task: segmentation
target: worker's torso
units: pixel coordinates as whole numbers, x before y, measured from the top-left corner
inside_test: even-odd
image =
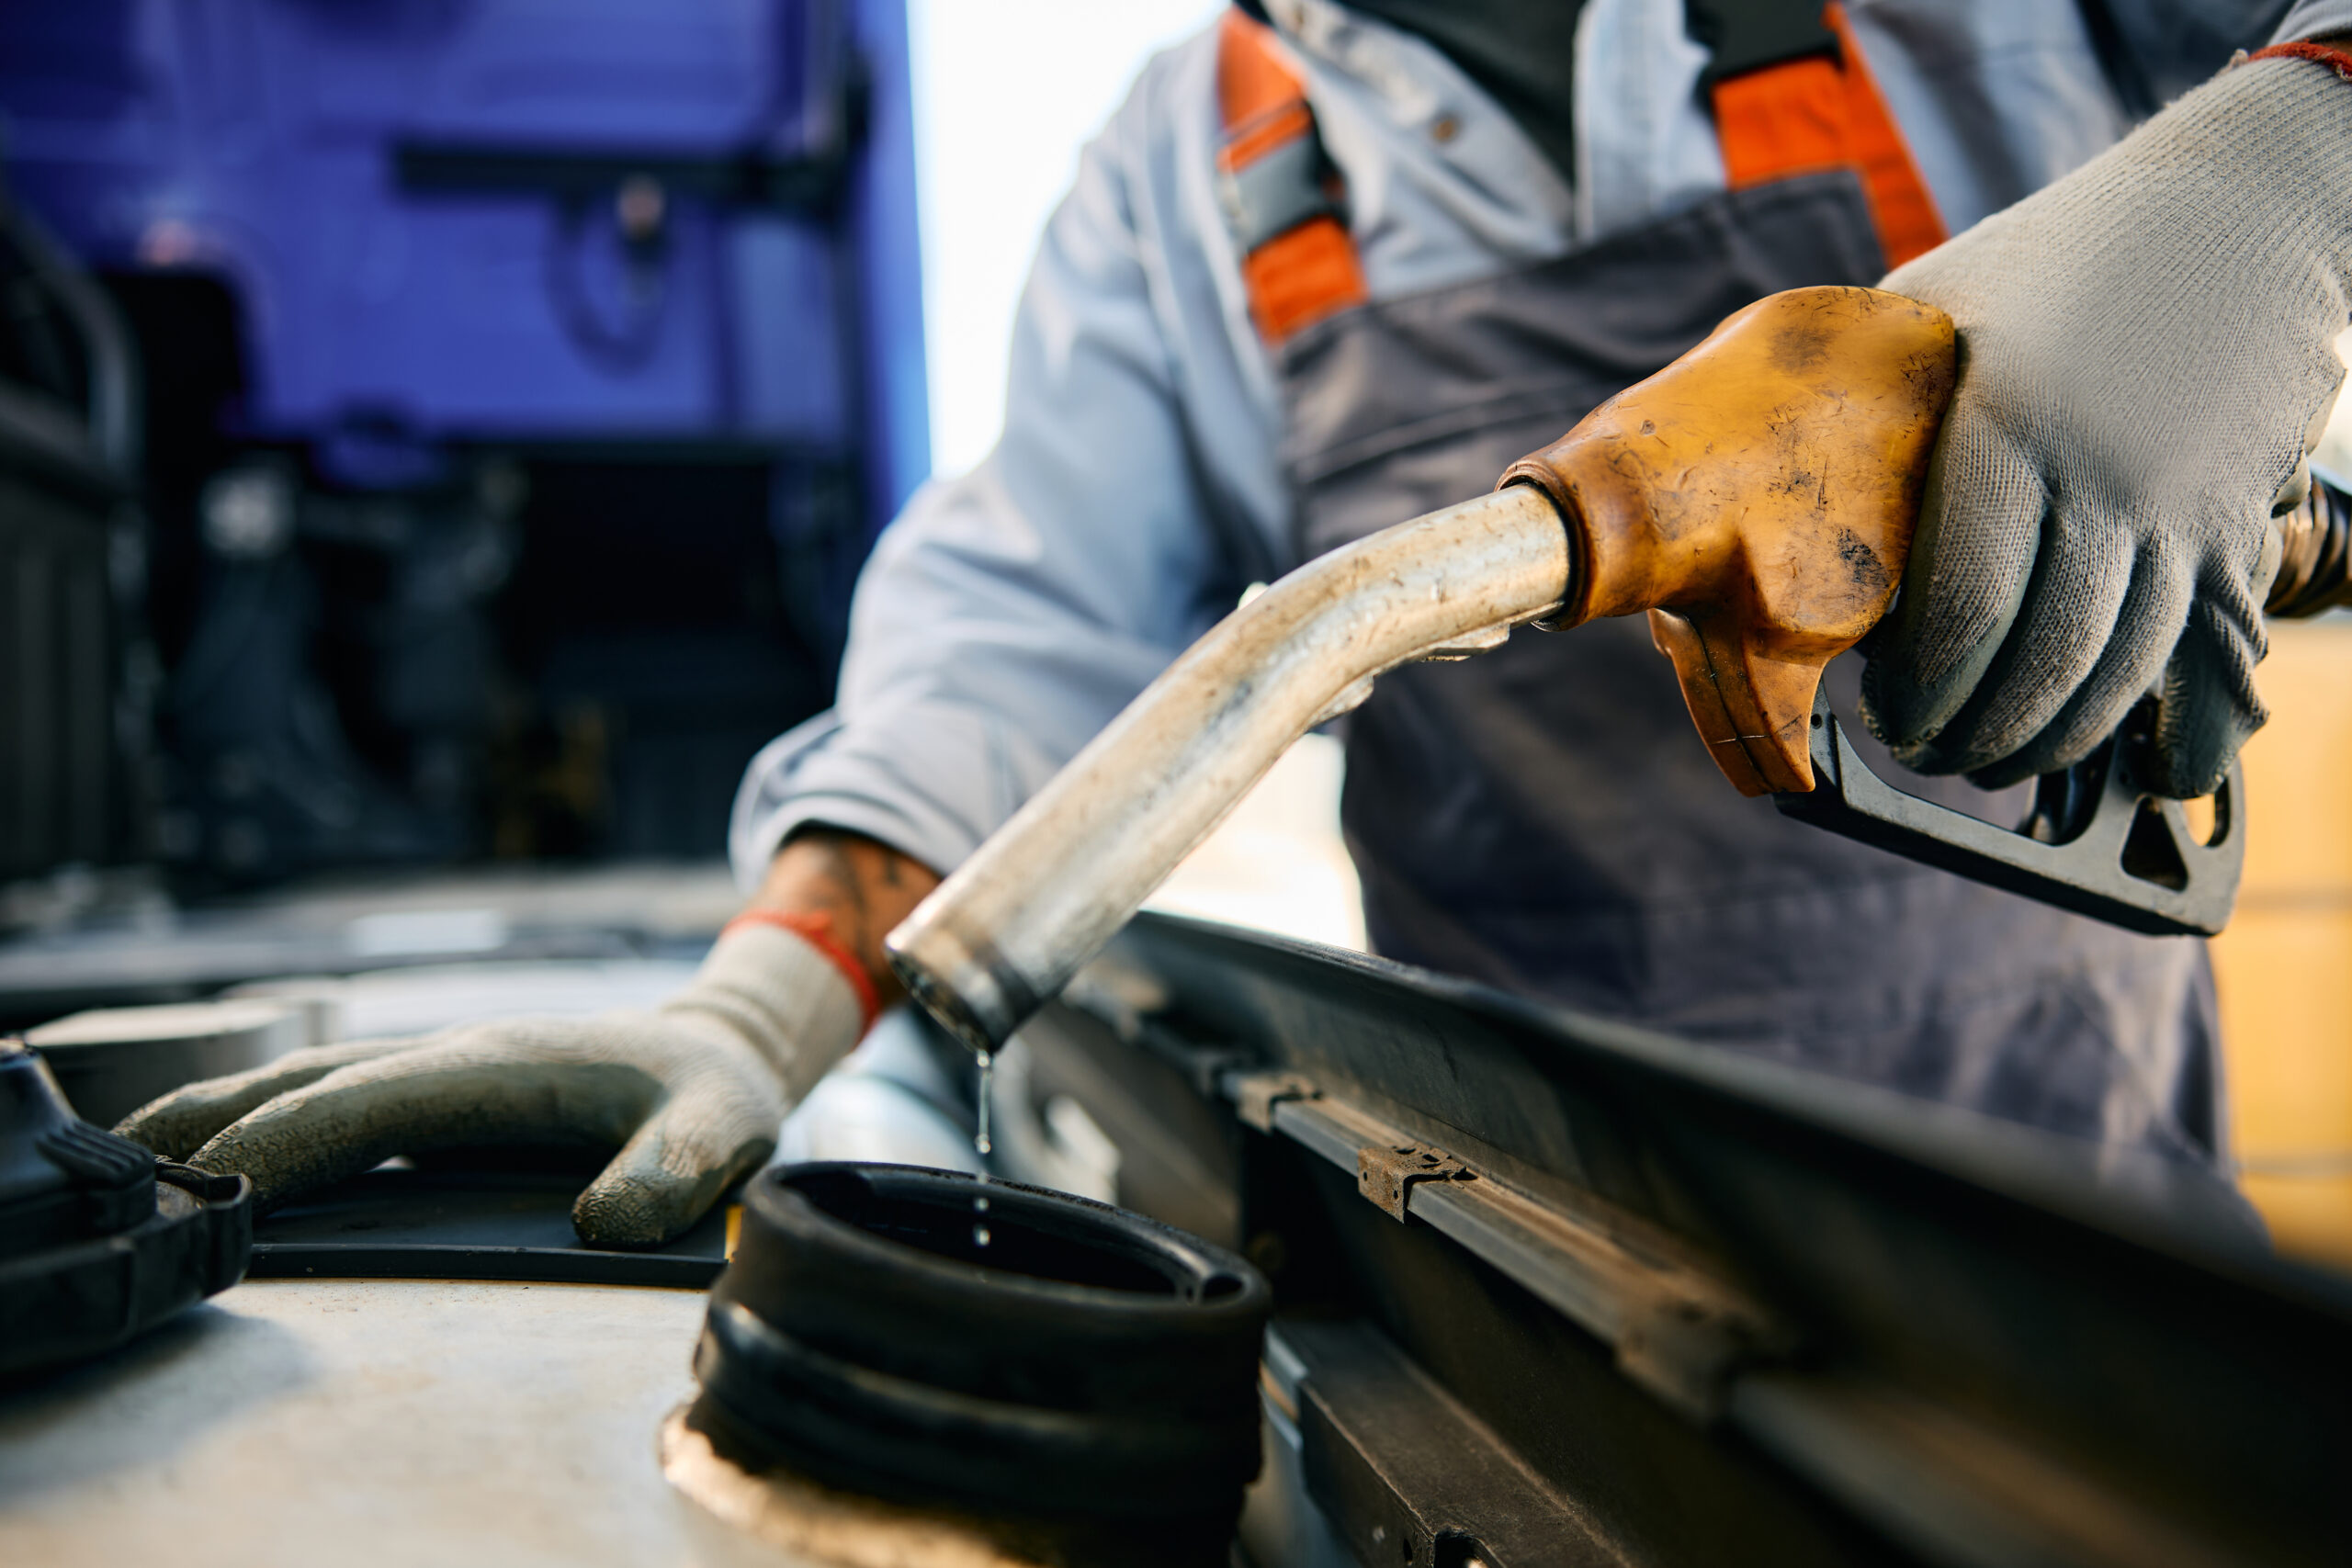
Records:
[[[1693,734],[1669,666],[1653,649],[1644,621],[1598,622],[1558,636],[1522,629],[1497,653],[1392,671],[1349,723],[1345,822],[1375,947],[1390,956],[2043,1126],[2200,1156],[2217,1141],[2216,1027],[2202,944],[2141,938],[1920,867],[1788,820],[1727,786]],[[1861,182],[1832,171],[1736,189],[1551,261],[1453,287],[1347,308],[1291,334],[1276,347],[1298,555],[1308,558],[1489,487],[1509,461],[1550,442],[1608,395],[1663,367],[1744,303],[1783,288],[1875,281],[1884,263]],[[1994,816],[2022,808],[1954,781],[1910,781],[1920,792]],[[1840,667],[1831,684],[1850,713],[1854,670]]]

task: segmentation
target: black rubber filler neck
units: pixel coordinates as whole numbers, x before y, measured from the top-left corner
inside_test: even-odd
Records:
[[[943,1503],[1028,1518],[1135,1521],[1222,1541],[1260,1461],[1257,1364],[1272,1291],[1261,1274],[1237,1255],[1138,1214],[1048,1190],[908,1167],[814,1163],[766,1170],[747,1187],[738,1251],[717,1284],[695,1363],[704,1391],[692,1420],[760,1462],[779,1464],[831,1485],[904,1501]]]

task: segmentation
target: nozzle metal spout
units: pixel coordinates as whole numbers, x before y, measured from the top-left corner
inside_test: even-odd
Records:
[[[1195,643],[888,937],[885,949],[911,992],[940,1022],[978,1051],[991,1052],[1111,940],[1155,889],[1305,731],[1362,703],[1378,674],[1414,659],[1459,656],[1498,645],[1511,626],[1541,616],[1570,597],[1574,556],[1559,511],[1539,489],[1519,484],[1397,525],[1300,568],[1233,613]]]

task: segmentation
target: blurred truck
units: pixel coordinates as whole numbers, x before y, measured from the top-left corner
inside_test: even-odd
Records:
[[[735,779],[757,745],[828,701],[853,580],[877,531],[928,468],[928,444],[905,19],[896,0],[0,0],[0,153],[6,175],[0,356],[0,545],[14,605],[40,604],[4,656],[17,798],[1,880],[74,864],[156,859],[183,888],[253,886],[313,868],[499,856],[715,856]]]

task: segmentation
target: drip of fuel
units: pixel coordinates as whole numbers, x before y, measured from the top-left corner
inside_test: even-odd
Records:
[[[983,1161],[992,1153],[992,1144],[989,1134],[989,1124],[993,1054],[978,1053],[978,1120],[974,1146]]]
[[[980,1159],[978,1180],[983,1188],[988,1181],[987,1160],[992,1152],[989,1124],[993,1060],[993,1053],[978,1053],[978,1117],[974,1145]],[[975,1247],[987,1247],[991,1242],[991,1233],[984,1221],[976,1220],[972,1232]],[[990,1205],[984,1190],[975,1194],[974,1208],[976,1214],[985,1216]]]

